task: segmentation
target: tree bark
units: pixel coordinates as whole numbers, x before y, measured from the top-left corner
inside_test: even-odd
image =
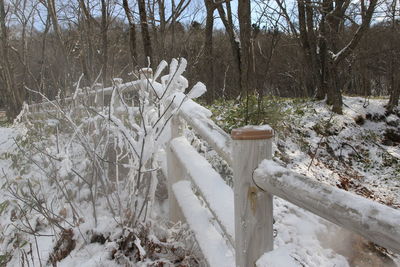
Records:
[[[241,70],[240,74],[241,78],[241,91],[246,94],[246,116],[245,121],[248,122],[249,118],[249,96],[253,87],[253,82],[254,76],[252,54],[252,39],[251,16],[251,11],[250,0],[239,0],[238,5],[238,16],[240,31],[240,42],[241,46],[240,53],[240,62]]]
[[[160,40],[161,46],[160,44],[161,50],[161,57],[164,58],[166,57],[165,41],[166,35],[166,20],[165,9],[164,0],[157,0],[158,5],[159,9],[159,17],[160,21],[159,25],[160,37],[161,37]]]
[[[137,64],[137,60],[136,41],[136,30],[134,22],[134,19],[128,4],[128,0],[123,0],[123,6],[126,16],[128,20],[129,28],[129,36],[130,52],[132,60],[133,67]]]
[[[399,79],[396,74],[395,69],[399,70],[397,69],[399,68],[395,68],[395,64],[394,60],[391,60],[390,81],[390,89],[391,87],[390,93],[390,97],[387,105],[386,108],[388,112],[392,112],[398,105],[399,104],[400,90],[400,86]]]
[[[151,66],[152,64],[153,66],[152,61],[153,60],[152,49],[151,39],[150,37],[147,19],[146,8],[145,1],[143,0],[138,0],[138,5],[140,18],[141,26],[141,31],[144,49],[145,58],[144,63],[146,67],[148,64],[147,57],[150,57]]]
[[[47,13],[47,17],[44,31],[42,36],[41,47],[41,57],[40,72],[39,91],[44,94],[48,96],[51,99],[53,99],[53,96],[49,94],[48,90],[45,91],[47,80],[45,77],[45,71],[47,59],[46,60],[47,40],[47,36],[50,29],[50,17]]]
[[[84,28],[84,32],[82,32],[82,41],[84,46],[81,57],[82,64],[86,78],[91,86],[94,81],[93,77],[98,75],[95,65],[94,59],[95,57],[93,39],[94,41],[94,27],[100,28],[101,26],[99,22],[93,18],[84,1],[85,0],[78,0],[83,13],[85,19]]]
[[[325,93],[324,89],[321,85],[321,61],[317,52],[318,43],[314,28],[316,28],[314,24],[314,3],[310,0],[297,0],[299,32],[293,23],[290,19],[289,15],[283,2],[279,0],[275,0],[289,25],[291,32],[299,39],[299,43],[302,49],[305,69],[303,72],[304,81],[303,83],[305,96],[314,96],[318,99],[322,99],[325,97]]]
[[[323,27],[324,31],[321,30],[321,34],[327,48],[321,51],[320,52],[325,61],[323,65],[325,69],[320,69],[323,76],[322,84],[327,86],[327,103],[333,105],[332,110],[337,113],[341,114],[343,102],[342,97],[342,85],[339,80],[338,73],[338,67],[339,63],[348,57],[357,46],[370,24],[377,2],[377,0],[371,0],[369,5],[362,17],[362,22],[351,40],[338,52],[338,35],[341,24],[343,21],[345,12],[351,1],[349,0],[337,0],[334,2],[330,0],[324,0],[323,3],[324,23]]]
[[[299,24],[300,40],[303,51],[305,64],[307,67],[305,73],[305,92],[306,96],[311,96],[314,90],[315,82],[313,78],[314,72],[312,54],[315,51],[312,51],[307,30],[306,9],[305,5],[304,0],[297,0],[298,8],[298,16]]]
[[[101,11],[102,15],[101,20],[101,26],[102,46],[102,74],[103,86],[107,86],[109,78],[108,75],[108,10],[106,0],[101,0]]]
[[[206,21],[205,32],[204,51],[203,70],[205,74],[205,80],[207,87],[207,92],[206,99],[209,104],[214,100],[215,96],[214,72],[214,68],[212,63],[213,59],[213,36],[214,14],[215,6],[213,0],[204,0],[206,8]]]
[[[239,93],[244,93],[240,90],[241,82],[241,61],[240,48],[240,44],[236,35],[234,28],[230,3],[229,1],[225,1],[227,12],[225,15],[225,11],[222,5],[223,4],[218,5],[217,8],[218,12],[223,23],[226,31],[229,37],[229,40],[232,52],[233,60],[235,64],[235,69],[236,71],[239,88]]]
[[[389,68],[390,68],[390,97],[386,108],[389,113],[394,111],[393,110],[397,107],[399,103],[400,93],[400,79],[398,78],[399,68],[399,64],[395,57],[396,57],[396,51],[397,47],[395,47],[395,42],[394,37],[396,33],[395,31],[396,25],[396,14],[397,0],[393,0],[391,7],[392,24],[391,27],[391,52]]]
[[[5,84],[2,86],[5,91],[5,101],[7,117],[10,121],[18,115],[21,109],[24,99],[24,93],[23,88],[18,88],[16,84],[13,68],[9,58],[8,30],[6,24],[6,16],[4,0],[0,0],[0,36],[1,54],[0,52],[2,62],[0,70],[1,77]]]
[[[67,95],[70,93],[70,89],[71,81],[70,82],[71,74],[70,63],[67,50],[63,41],[62,33],[59,24],[57,16],[55,4],[55,0],[47,0],[47,11],[49,12],[54,32],[56,33],[57,41],[59,45],[64,62],[65,62],[62,75],[63,75],[62,79],[63,79],[61,86],[65,87],[64,88],[64,91],[60,92],[63,94]]]

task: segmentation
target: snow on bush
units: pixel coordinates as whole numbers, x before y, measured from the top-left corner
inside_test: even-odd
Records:
[[[163,148],[169,136],[169,120],[178,110],[172,106],[175,92],[184,92],[188,87],[188,82],[182,75],[186,68],[186,59],[173,59],[169,67],[169,74],[163,76],[157,81],[168,65],[165,61],[161,62],[153,78],[147,77],[135,83],[123,83],[114,79],[110,101],[100,93],[93,93],[94,89],[80,89],[78,84],[71,100],[51,101],[42,95],[46,103],[38,112],[30,113],[26,106],[19,118],[20,135],[13,137],[13,148],[2,156],[9,166],[3,166],[2,192],[7,192],[0,199],[0,216],[1,242],[0,265],[7,263],[11,266],[31,263],[35,265],[60,262],[75,262],[70,257],[92,257],[81,250],[87,247],[92,249],[93,262],[87,261],[88,265],[105,261],[123,264],[141,262],[147,266],[165,263],[198,264],[191,234],[181,225],[172,226],[162,218],[153,215],[162,210],[156,198],[159,164],[155,159],[159,150]],[[182,101],[202,95],[205,91],[205,86],[199,82]],[[98,243],[102,246],[88,245]],[[111,89],[105,87],[104,92]]]

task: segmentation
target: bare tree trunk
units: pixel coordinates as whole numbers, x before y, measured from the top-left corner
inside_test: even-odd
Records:
[[[338,114],[342,114],[342,110],[343,100],[341,90],[341,84],[339,80],[337,66],[335,63],[330,60],[328,60],[327,79],[328,90],[327,91],[327,102],[328,104],[332,104],[332,111]]]
[[[387,105],[386,108],[388,112],[393,112],[394,108],[398,106],[399,102],[400,92],[400,87],[399,78],[397,77],[395,69],[399,69],[394,65],[398,64],[392,59],[391,58],[390,67],[390,89],[391,87],[390,93],[390,97]]]
[[[87,80],[91,85],[94,81],[93,76],[97,75],[94,60],[95,56],[94,51],[93,37],[94,33],[94,26],[100,27],[100,25],[91,15],[84,1],[85,0],[78,0],[83,13],[85,20],[84,27],[84,31],[81,32],[81,38],[84,45],[81,53],[81,57],[82,67]]]
[[[123,0],[123,5],[126,16],[128,20],[129,28],[129,33],[130,55],[131,53],[133,67],[137,64],[137,60],[136,41],[136,30],[134,22],[134,19],[128,4],[128,0]]]
[[[24,98],[24,93],[21,89],[17,87],[13,70],[9,57],[9,49],[7,29],[6,22],[6,14],[5,9],[4,0],[0,0],[0,28],[1,36],[0,34],[1,56],[1,66],[0,71],[1,77],[5,84],[0,87],[3,87],[5,91],[6,100],[5,102],[7,110],[7,117],[10,121],[17,116],[21,109]]]
[[[308,16],[306,17],[306,8],[304,0],[297,0],[298,8],[298,15],[299,25],[300,37],[301,45],[303,50],[304,58],[305,65],[307,66],[304,76],[305,82],[306,96],[311,96],[315,89],[314,71],[313,58],[312,54],[313,52],[310,44],[309,31],[308,33],[309,28],[307,24],[308,20]]]
[[[171,32],[171,52],[174,57],[175,55],[175,38],[176,40],[175,33],[175,19],[172,19],[170,24]],[[176,11],[176,9],[175,0],[171,0],[171,12],[173,15]]]
[[[215,96],[214,72],[214,68],[212,63],[213,59],[213,34],[214,14],[215,6],[213,0],[204,0],[207,13],[205,30],[204,53],[203,66],[204,66],[203,70],[205,74],[205,80],[207,87],[207,102],[210,103],[214,100]]]
[[[89,54],[89,51],[87,41],[87,37],[90,33],[88,25],[88,23],[84,22],[83,23],[79,23],[79,28],[80,38],[82,45],[79,57],[83,73],[85,78],[90,85],[92,82],[92,74],[89,67],[88,58],[87,54]]]
[[[101,11],[102,15],[101,22],[101,26],[102,46],[102,74],[103,86],[107,86],[108,82],[108,30],[108,11],[107,4],[105,0],[101,0]]]
[[[241,46],[240,53],[241,73],[240,71],[241,81],[241,91],[246,93],[246,116],[245,121],[248,122],[249,118],[249,106],[249,96],[252,89],[253,91],[253,84],[254,74],[252,60],[252,38],[251,19],[251,15],[250,0],[239,0],[238,5],[238,17],[240,29],[240,40]]]
[[[322,70],[321,73],[325,73],[325,80],[323,81],[327,87],[327,103],[333,105],[332,110],[337,113],[341,114],[343,102],[342,97],[342,86],[339,80],[338,73],[338,67],[339,63],[348,57],[357,46],[370,24],[377,2],[377,0],[371,0],[367,9],[363,6],[366,11],[362,13],[362,22],[351,40],[338,52],[338,35],[341,23],[343,22],[344,15],[346,10],[350,4],[351,0],[336,0],[334,6],[332,0],[323,0],[323,12],[325,12],[325,31],[321,34],[323,39],[327,40],[329,46],[329,50],[324,51],[325,63],[326,71]]]
[[[288,12],[284,3],[280,0],[276,0],[276,2],[289,25],[291,31],[294,35],[299,37],[299,41],[302,49],[304,60],[305,70],[303,73],[305,90],[304,91],[307,96],[314,96],[318,99],[323,99],[326,93],[323,86],[321,86],[322,81],[321,68],[321,61],[318,53],[317,52],[318,42],[314,29],[314,14],[315,2],[308,0],[297,0],[298,15],[299,33],[297,32],[296,27],[290,19]],[[322,20],[324,19],[324,15],[322,11]]]
[[[320,31],[319,46],[320,54],[319,52],[320,72],[320,78],[319,89],[318,87],[316,98],[320,100],[324,99],[326,95],[328,90],[328,86],[326,81],[327,71],[328,50],[327,45],[327,41],[325,37],[327,35],[326,24],[325,22],[329,7],[329,0],[324,0],[322,4],[322,8],[320,26]]]
[[[23,18],[21,22],[22,29],[21,33],[21,37],[20,54],[20,58],[22,65],[22,73],[20,81],[22,84],[21,83],[22,88],[25,88],[28,69],[27,62],[27,48],[26,31],[28,20],[25,19],[27,18]],[[23,8],[26,6],[26,0],[24,0]],[[22,11],[24,14],[24,9]]]
[[[307,36],[310,47],[311,62],[312,78],[312,84],[313,84],[312,88],[310,88],[309,92],[309,96],[317,96],[317,92],[319,89],[320,81],[321,77],[320,72],[320,67],[318,61],[317,44],[317,40],[314,29],[314,14],[313,10],[312,1],[310,0],[306,0],[306,8],[305,6],[306,12]]]
[[[236,70],[239,87],[241,86],[241,66],[240,45],[234,29],[234,26],[232,18],[232,13],[230,4],[229,0],[225,2],[226,5],[227,13],[226,15],[223,7],[222,4],[218,5],[217,8],[218,12],[223,23],[225,27],[226,31],[228,35],[233,57],[233,60],[235,64],[235,70]],[[239,90],[239,93],[243,94],[243,91]]]
[[[150,57],[151,63],[153,59],[152,48],[151,40],[149,32],[147,18],[145,1],[143,0],[138,0],[138,5],[140,18],[141,26],[141,31],[144,49],[145,57],[144,64],[147,65],[147,57]]]
[[[333,0],[327,0],[325,9],[326,9],[326,18],[325,16],[326,28],[325,34],[323,37],[327,42],[329,49],[328,54],[326,56],[327,59],[326,64],[327,69],[326,73],[327,83],[327,102],[329,105],[333,105],[332,110],[337,113],[342,113],[341,109],[342,105],[341,90],[338,80],[337,67],[332,57],[329,52],[336,53],[338,49],[338,43],[339,25],[343,19],[343,17],[345,10],[342,12],[336,10],[339,6],[340,2],[344,1],[340,0],[331,1]]]
[[[399,70],[399,64],[397,59],[396,61],[395,41],[393,40],[396,33],[395,29],[396,27],[396,14],[397,0],[393,0],[390,8],[391,8],[392,25],[391,26],[391,39],[390,73],[390,88],[391,86],[389,102],[386,107],[388,112],[392,112],[394,108],[398,106],[399,102],[400,94],[400,84],[398,76]]]
[[[56,33],[57,39],[61,53],[65,63],[65,66],[63,72],[63,76],[62,87],[63,85],[64,89],[66,90],[61,93],[68,95],[70,91],[69,85],[71,84],[70,79],[70,72],[71,72],[70,68],[70,64],[68,56],[67,50],[64,44],[62,35],[57,16],[56,12],[55,1],[53,0],[47,0],[47,11],[49,12],[54,32]]]
[[[45,68],[47,59],[46,59],[47,39],[47,35],[50,29],[50,17],[47,13],[47,17],[44,31],[42,36],[41,57],[40,72],[39,91],[44,94],[52,100],[53,96],[50,96],[47,91],[45,93],[45,90],[47,82],[45,78]]]
[[[159,18],[160,20],[159,24],[160,40],[161,46],[160,44],[161,50],[161,57],[165,59],[166,55],[165,43],[166,33],[166,20],[164,0],[157,0],[159,12]]]
[[[361,80],[362,94],[366,97],[371,96],[372,93],[371,88],[370,75],[368,71],[368,67],[366,61],[366,59],[362,58],[360,64],[360,68],[361,68],[360,72]]]

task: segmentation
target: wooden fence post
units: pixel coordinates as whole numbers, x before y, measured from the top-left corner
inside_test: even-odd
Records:
[[[177,201],[175,197],[172,189],[172,185],[177,182],[185,179],[185,175],[184,168],[181,167],[176,156],[168,144],[167,151],[167,169],[168,173],[167,182],[168,191],[169,209],[169,219],[173,222],[183,221],[184,217]],[[183,135],[183,126],[178,116],[174,115],[171,119],[170,124],[171,133],[171,137],[170,141],[175,138]]]
[[[273,250],[273,204],[272,195],[259,189],[253,181],[253,172],[262,160],[272,158],[272,144],[273,130],[268,126],[248,126],[232,130],[231,134],[233,141],[233,165],[234,187],[235,236],[236,267],[254,267],[256,262],[264,253]]]

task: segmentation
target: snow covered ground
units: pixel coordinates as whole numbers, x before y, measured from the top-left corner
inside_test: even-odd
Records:
[[[371,99],[366,103],[366,99],[359,97],[344,97],[343,115],[332,114],[323,103],[315,102],[306,110],[304,115],[293,118],[293,123],[288,125],[288,132],[277,134],[276,159],[290,169],[302,174],[356,193],[396,208],[400,208],[400,140],[391,141],[390,133],[394,133],[395,139],[399,137],[400,129],[400,118],[398,114],[385,115],[384,105],[388,101],[383,99]]]
[[[396,208],[400,208],[400,145],[386,136],[388,131],[398,131],[400,126],[400,117],[394,114],[387,116],[383,107],[386,100],[371,99],[367,104],[364,98],[345,97],[344,115],[333,115],[322,102],[308,103],[301,114],[293,115],[277,133],[274,148],[276,161],[286,167],[322,182],[330,184]],[[275,250],[266,254],[257,262],[258,266],[391,266],[400,266],[398,257],[382,249],[378,249],[362,239],[328,222],[281,199],[274,198],[274,212]],[[33,166],[27,167],[28,161],[16,156],[18,149],[14,141],[23,142],[26,130],[20,126],[0,129],[0,264],[11,257],[7,266],[20,266],[28,261],[35,266],[40,266],[39,259],[44,266],[58,239],[49,225],[42,222],[37,214],[28,219],[30,223],[35,222],[34,228],[39,228],[40,236],[27,235],[16,229],[19,225],[11,208],[15,204],[4,186],[6,179],[17,182],[28,177],[33,181],[40,178],[41,173]],[[73,250],[66,258],[59,262],[59,266],[121,266],[112,257],[114,250],[122,245],[117,239],[124,234],[118,228],[114,219],[105,212],[100,211],[97,227],[93,228],[93,221],[87,220],[73,230],[77,241]],[[183,233],[177,227],[164,232],[165,239],[153,240],[155,244],[169,240],[182,242],[175,236]],[[94,232],[101,234],[107,239],[102,242],[85,242],[84,238],[90,238]],[[142,257],[148,247],[133,239],[137,251]],[[148,266],[156,263],[143,261],[140,266]],[[82,207],[83,212],[90,212],[88,208]]]

